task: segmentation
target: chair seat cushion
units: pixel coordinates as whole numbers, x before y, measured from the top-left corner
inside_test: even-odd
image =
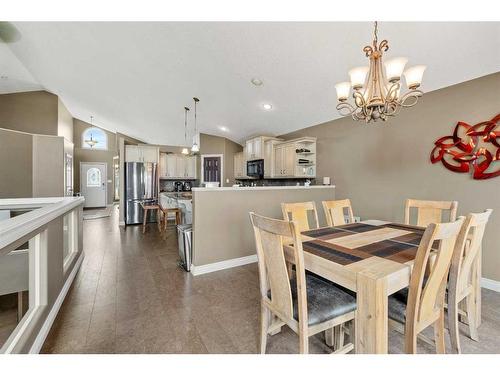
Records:
[[[406,317],[406,313],[408,294],[408,288],[405,288],[388,297],[388,312],[389,318],[405,325]]]
[[[356,298],[342,290],[333,283],[310,274],[306,274],[306,282],[308,313],[308,326],[319,324],[356,310]],[[295,279],[290,280],[293,303],[293,315],[294,319],[298,320],[297,288]],[[268,296],[271,296],[269,291]]]

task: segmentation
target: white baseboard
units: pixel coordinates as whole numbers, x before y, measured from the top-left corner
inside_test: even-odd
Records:
[[[84,252],[82,251],[66,281],[61,290],[50,311],[37,336],[34,341],[32,346],[29,352],[31,354],[38,354],[42,348],[42,347],[56,317],[64,300],[69,289],[72,284],[75,277],[82,263],[84,256]]]
[[[487,289],[492,290],[498,292],[500,292],[500,281],[492,280],[493,279],[482,278],[481,281],[481,287]]]
[[[191,273],[195,276],[199,275],[218,271],[257,262],[257,254],[228,260],[209,264],[198,266],[192,265],[191,269]]]

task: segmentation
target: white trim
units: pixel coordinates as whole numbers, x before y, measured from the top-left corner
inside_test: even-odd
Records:
[[[493,279],[482,278],[481,281],[481,287],[487,289],[492,290],[498,292],[500,292],[500,281],[492,280]]]
[[[36,337],[30,349],[29,354],[38,354],[42,348],[43,345],[48,334],[59,311],[61,306],[72,283],[82,263],[84,256],[84,252],[82,251],[66,281],[52,307]]]
[[[221,174],[220,188],[224,186],[224,155],[222,154],[202,154],[201,156],[200,154],[201,168],[201,174],[200,179],[201,183],[205,183],[204,178],[204,158],[207,157],[219,157],[221,162],[220,168]]]
[[[258,262],[257,254],[233,259],[203,265],[199,266],[191,265],[191,273],[195,276],[218,271],[248,264]]]

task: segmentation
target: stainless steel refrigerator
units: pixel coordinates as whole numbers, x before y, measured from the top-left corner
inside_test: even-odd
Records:
[[[157,176],[157,163],[125,162],[125,220],[126,224],[138,224],[143,223],[144,216],[144,212],[140,202],[146,202],[157,201],[158,197]],[[147,222],[157,222],[156,213],[151,210],[148,213]]]

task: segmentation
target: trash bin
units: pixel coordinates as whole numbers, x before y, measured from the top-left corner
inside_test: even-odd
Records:
[[[180,261],[181,266],[189,273],[191,268],[192,254],[192,224],[183,224],[177,226],[178,234],[178,242]]]

